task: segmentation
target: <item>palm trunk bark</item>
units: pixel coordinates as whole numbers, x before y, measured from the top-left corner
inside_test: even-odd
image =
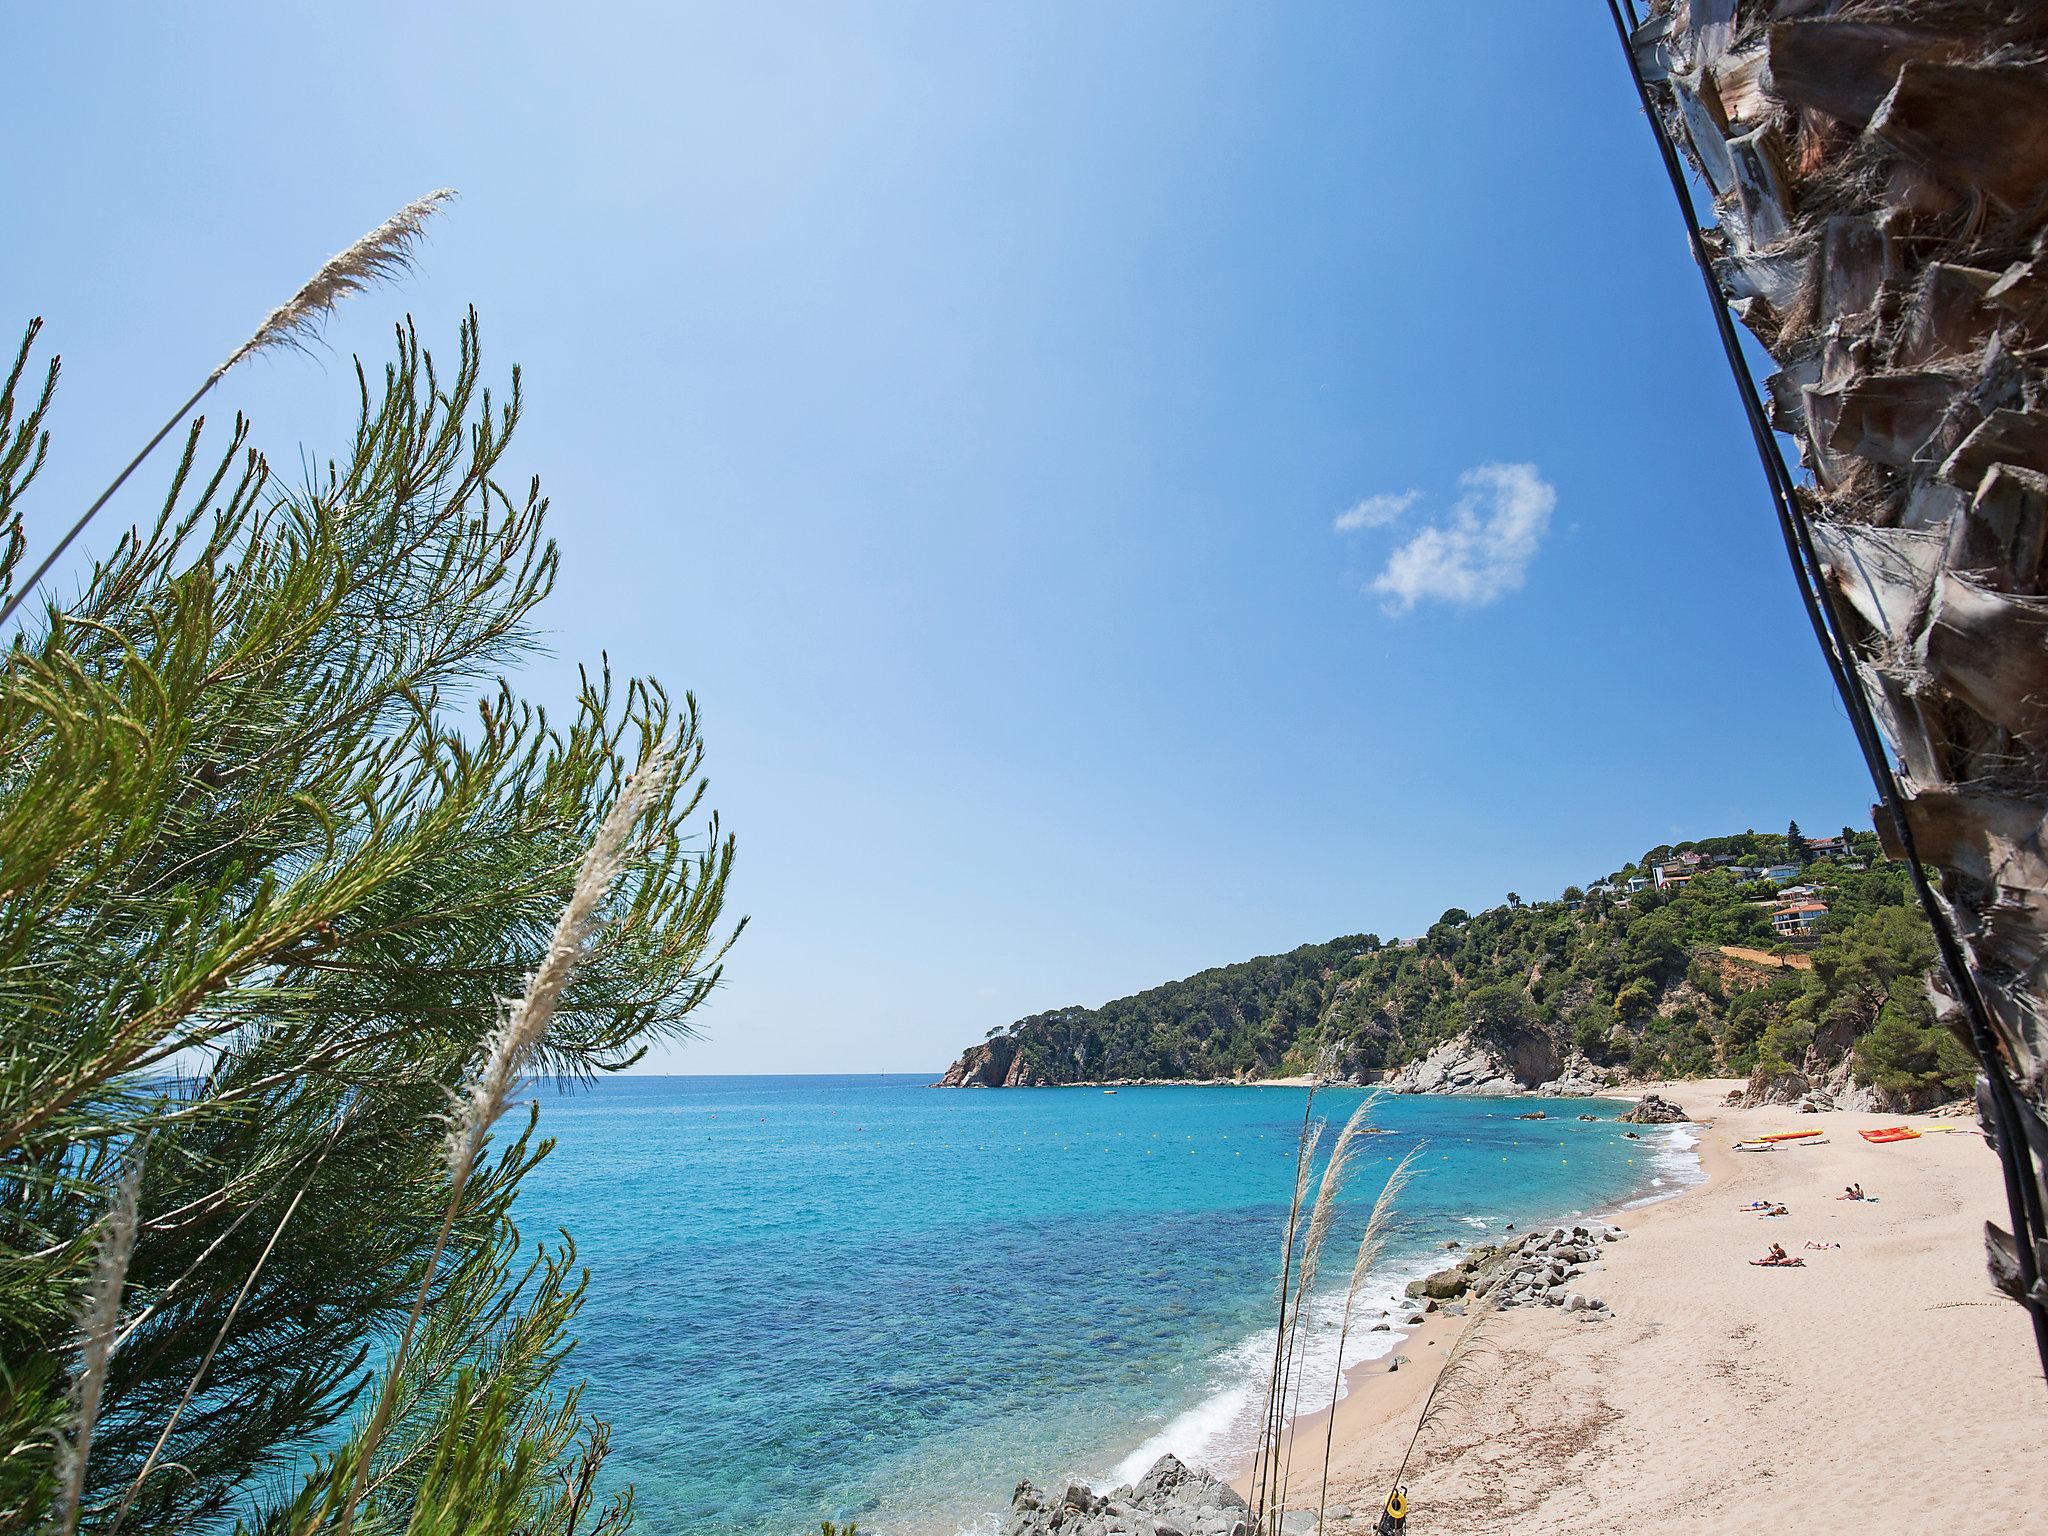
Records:
[[[2048,32],[2048,6],[2021,0],[1652,0],[1628,38],[1653,109],[1715,208],[1704,251],[1728,305],[1778,365],[1765,387],[1770,426],[1796,441],[1807,477],[1796,490],[1849,669],[1873,702],[1914,851],[1937,870],[1967,976],[1935,979],[1946,1016],[1981,1058],[1995,1055],[2012,1090],[1986,1122],[2008,1134],[2014,1208],[2028,1214],[2048,1206],[2048,829]],[[1993,1271],[2008,1290],[2048,1314],[2048,1242],[2021,1251],[1995,1226],[1987,1235]],[[1975,988],[1986,1028],[1973,1028],[1957,992]],[[1887,814],[1876,818],[1895,858],[1907,848]]]

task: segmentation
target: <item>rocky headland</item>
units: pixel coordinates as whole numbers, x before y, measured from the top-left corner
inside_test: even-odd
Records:
[[[1933,945],[1900,867],[1882,861],[1874,835],[1852,830],[1810,842],[1791,829],[1784,836],[1750,832],[1657,849],[1585,888],[1569,887],[1555,900],[1447,912],[1419,936],[1389,941],[1365,932],[1218,967],[1095,1006],[1063,1006],[1015,1020],[965,1050],[939,1081],[949,1087],[1285,1082],[1325,1062],[1340,1081],[1406,1093],[1590,1096],[1660,1079],[1745,1076],[1744,1104],[1820,1104],[1901,1112],[1924,1110],[1968,1091],[1975,1062],[1934,1015],[1926,987]]]

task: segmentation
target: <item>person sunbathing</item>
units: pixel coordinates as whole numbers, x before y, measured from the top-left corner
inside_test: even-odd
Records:
[[[1743,1212],[1763,1212],[1772,1209],[1773,1202],[1766,1200],[1757,1200],[1749,1203],[1738,1209]]]
[[[1749,1261],[1752,1265],[1764,1267],[1803,1266],[1803,1259],[1791,1257],[1780,1245],[1774,1242],[1770,1246],[1768,1253],[1763,1259]]]
[[[1858,1183],[1846,1187],[1843,1195],[1836,1198],[1843,1200],[1860,1201],[1867,1198]]]
[[[1839,1249],[1841,1244],[1833,1242],[1817,1242],[1809,1240],[1802,1245],[1808,1250],[1823,1251]]]
[[[1771,1205],[1762,1212],[1767,1217],[1782,1217],[1789,1214],[1788,1208],[1783,1203]]]

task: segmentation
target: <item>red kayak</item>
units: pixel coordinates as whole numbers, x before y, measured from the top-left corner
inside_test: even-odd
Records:
[[[1824,1134],[1819,1130],[1804,1130],[1795,1132],[1768,1134],[1755,1139],[1768,1142],[1789,1141],[1818,1136]]]
[[[1892,1127],[1865,1130],[1860,1133],[1865,1140],[1874,1143],[1888,1143],[1918,1138],[1922,1134],[1920,1130],[1907,1127],[1896,1126]]]

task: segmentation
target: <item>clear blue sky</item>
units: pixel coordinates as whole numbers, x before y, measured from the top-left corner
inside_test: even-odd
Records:
[[[3,19],[11,219],[0,268],[9,324],[39,312],[66,364],[53,461],[31,513],[32,558],[174,401],[329,253],[430,187],[461,189],[412,278],[333,323],[326,355],[259,359],[215,396],[213,420],[245,408],[275,462],[338,448],[351,410],[350,352],[381,358],[400,313],[445,344],[474,302],[490,363],[524,365],[529,410],[516,460],[551,492],[564,576],[544,614],[554,650],[522,682],[548,701],[598,652],[701,697],[716,802],[740,838],[735,903],[755,918],[696,1042],[651,1064],[686,1071],[935,1069],[994,1024],[1343,932],[1416,933],[1446,907],[1553,894],[1667,838],[1864,819],[1870,794],[1801,615],[1665,188],[1600,6],[1493,4],[766,5],[18,7]],[[148,498],[135,496],[93,530],[101,549]]]

